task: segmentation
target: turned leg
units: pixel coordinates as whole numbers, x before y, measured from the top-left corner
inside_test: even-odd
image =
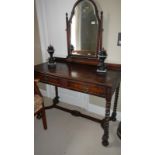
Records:
[[[55,104],[59,103],[58,88],[59,87],[55,86],[55,98],[53,100],[54,105],[57,105]]]
[[[118,100],[119,92],[120,85],[118,85],[118,87],[116,89],[115,98],[114,102],[113,111],[110,119],[113,121],[117,121],[116,120],[117,111],[116,113],[117,108],[117,104]]]
[[[106,98],[106,105],[105,114],[105,118],[102,125],[104,129],[104,134],[102,138],[102,143],[104,146],[108,146],[109,144],[108,140],[109,138],[109,128],[110,114],[111,99],[111,96],[110,98]]]
[[[42,118],[43,126],[45,130],[47,129],[47,125],[46,116],[45,109],[43,107],[42,114]]]

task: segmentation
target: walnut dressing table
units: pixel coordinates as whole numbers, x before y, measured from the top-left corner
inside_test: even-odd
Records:
[[[56,96],[53,101],[53,105],[46,107],[46,109],[53,108],[57,108],[64,111],[69,112],[74,115],[77,116],[81,116],[94,121],[101,123],[102,126],[104,130],[104,134],[102,138],[102,143],[105,147],[109,144],[108,140],[109,134],[109,122],[110,120],[115,121],[116,119],[116,114],[117,104],[121,75],[120,71],[121,67],[120,65],[112,64],[107,64],[108,69],[106,73],[97,73],[96,70],[96,66],[69,62],[68,63],[67,59],[63,59],[57,58],[56,60],[56,64],[55,68],[50,68],[48,67],[48,63],[43,63],[35,66],[34,69],[34,76],[35,78],[39,78],[41,82],[55,86],[55,92]],[[106,100],[105,117],[102,121],[96,118],[82,114],[80,112],[67,109],[62,107],[58,105],[59,100],[58,93],[58,87],[64,88],[77,91],[80,92],[94,95],[105,98]],[[113,108],[113,112],[111,116],[110,115],[111,101],[112,95],[113,95],[116,90],[115,97],[115,99]]]

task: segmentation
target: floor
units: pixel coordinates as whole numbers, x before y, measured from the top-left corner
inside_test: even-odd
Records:
[[[110,122],[110,136],[109,140],[110,144],[108,147],[103,147],[101,143],[101,138],[103,134],[103,130],[100,125],[101,124],[86,119],[84,118],[72,116],[71,114],[61,111],[57,109],[49,109],[51,110],[46,110],[48,129],[44,130],[42,125],[42,121],[35,118],[34,121],[34,155],[121,155],[121,142],[119,138],[117,137],[116,132],[118,126],[118,122]],[[87,112],[77,107],[75,107],[65,104],[59,103],[63,106],[79,110],[84,113],[88,113]],[[90,113],[89,113],[91,115],[95,115]]]

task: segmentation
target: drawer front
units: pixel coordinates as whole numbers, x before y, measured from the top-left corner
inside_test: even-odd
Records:
[[[68,84],[68,80],[66,80],[52,76],[44,75],[39,73],[35,73],[34,77],[39,79],[40,81],[41,82],[42,82],[53,85],[60,87],[62,87],[67,88]]]
[[[59,81],[60,80],[56,77],[47,77],[47,83],[52,85],[59,86],[60,86]]]
[[[89,93],[94,95],[105,96],[105,88],[104,87],[96,86],[91,86],[89,89]]]
[[[42,75],[43,74],[37,73],[35,71],[34,77],[40,80],[40,82],[46,83],[47,81],[47,80],[46,76]]]
[[[67,88],[68,88],[68,80],[63,79],[55,77],[47,77],[47,83],[53,85],[60,87]]]
[[[98,85],[89,84],[85,84],[77,82],[69,82],[68,84],[68,88],[71,89],[81,92],[94,95],[100,96],[104,96],[105,92],[105,88],[104,87],[96,86]]]

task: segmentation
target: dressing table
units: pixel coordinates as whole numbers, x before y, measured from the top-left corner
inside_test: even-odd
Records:
[[[80,116],[91,120],[100,123],[104,130],[104,133],[102,139],[102,144],[107,147],[109,144],[108,140],[109,136],[109,121],[116,121],[116,117],[117,103],[119,91],[121,76],[121,65],[119,64],[106,63],[106,72],[97,72],[97,68],[99,63],[98,56],[98,52],[103,49],[102,44],[102,37],[103,13],[99,16],[98,10],[96,5],[93,0],[78,0],[73,7],[71,14],[69,19],[66,13],[66,25],[67,39],[68,57],[64,58],[55,57],[55,67],[49,67],[48,62],[37,65],[34,68],[34,77],[40,79],[40,82],[51,85],[55,86],[55,97],[51,106],[45,107],[47,109],[56,108],[70,113],[75,116]],[[72,90],[105,98],[106,102],[105,109],[105,118],[101,120],[81,113],[77,111],[73,110],[67,109],[58,105],[59,102],[58,87],[64,88]],[[115,98],[114,102],[112,115],[110,117],[111,99],[115,91]]]

